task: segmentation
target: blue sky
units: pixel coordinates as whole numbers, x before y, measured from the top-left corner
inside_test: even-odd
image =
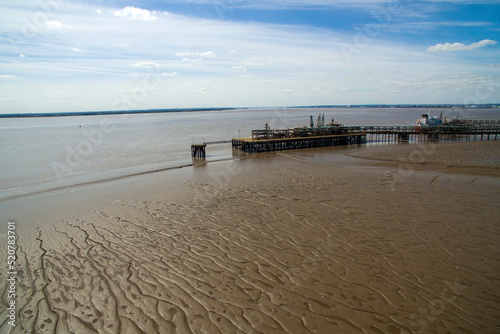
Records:
[[[235,107],[352,104],[500,103],[500,2],[487,0],[465,1],[299,0],[193,0],[103,1],[28,0],[0,4],[0,113],[207,107]]]

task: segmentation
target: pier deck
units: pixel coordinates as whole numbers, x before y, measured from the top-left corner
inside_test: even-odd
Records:
[[[232,140],[232,147],[248,153],[268,152],[284,150],[308,148],[332,146],[363,144],[369,142],[410,142],[443,141],[491,140],[497,140],[500,134],[500,125],[492,123],[466,126],[437,126],[433,127],[397,126],[344,126],[313,128],[300,128],[280,130],[253,130],[251,138],[236,138]]]
[[[369,142],[373,141],[382,142],[397,142],[401,141],[412,142],[439,141],[456,141],[479,140],[497,140],[500,130],[500,125],[473,125],[471,126],[430,126],[426,127],[404,126],[366,126],[348,127],[353,131],[362,131],[367,133]]]
[[[248,153],[268,152],[273,151],[308,148],[360,144],[366,143],[366,133],[358,132],[358,133],[330,135],[303,137],[273,138],[266,139],[244,138],[237,138],[232,140],[233,147]]]

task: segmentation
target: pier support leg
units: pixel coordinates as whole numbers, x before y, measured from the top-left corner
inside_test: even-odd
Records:
[[[202,144],[200,145],[192,145],[191,148],[192,153],[192,157],[203,158],[207,157],[206,156],[206,144]]]

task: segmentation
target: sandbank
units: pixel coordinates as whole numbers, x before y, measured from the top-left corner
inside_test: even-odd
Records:
[[[495,333],[500,325],[500,284],[499,220],[500,178],[486,175],[453,173],[436,170],[401,169],[398,164],[365,166],[364,162],[345,165],[306,161],[295,152],[272,154],[155,173],[95,184],[0,203],[5,219],[16,220],[18,237],[18,321],[13,328],[8,325],[5,311],[0,313],[0,331],[8,333],[430,333]],[[440,160],[441,145],[425,157],[444,168],[453,160]],[[386,157],[399,158],[403,152],[385,147]],[[381,156],[367,150],[353,154],[365,158]],[[0,247],[5,248],[6,230],[2,224]],[[415,147],[408,146],[408,156]],[[0,261],[7,263],[3,252]]]

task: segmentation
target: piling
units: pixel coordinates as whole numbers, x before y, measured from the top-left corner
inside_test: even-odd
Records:
[[[205,158],[206,156],[206,143],[202,143],[204,144],[195,144],[191,145],[191,147],[192,157],[201,158]]]

